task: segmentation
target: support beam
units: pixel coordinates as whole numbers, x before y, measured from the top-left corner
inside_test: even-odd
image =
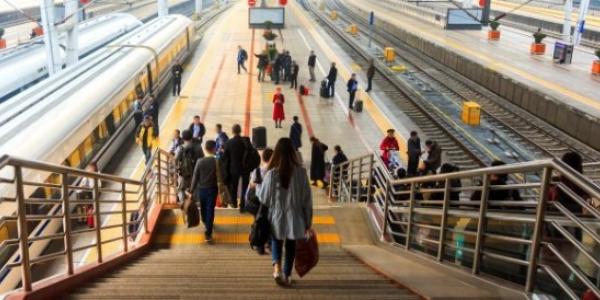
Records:
[[[573,44],[576,46],[580,44],[582,34],[584,30],[585,24],[585,18],[587,14],[590,2],[589,0],[581,0],[579,10],[578,20],[575,29],[573,40]]]
[[[55,24],[55,12],[53,0],[40,0],[41,19],[44,32],[43,38],[45,44],[47,63],[48,74],[51,76],[61,70],[62,66],[61,50],[58,45],[57,34]]]
[[[571,20],[573,5],[573,1],[571,0],[565,0],[564,11],[564,21],[562,29],[561,39],[565,42],[567,43],[571,43]]]
[[[203,0],[195,0],[195,11],[198,16],[200,15],[203,8]]]
[[[78,62],[79,55],[78,34],[78,27],[79,17],[78,6],[79,0],[64,0],[65,10],[65,16],[68,18],[65,23],[66,32],[67,36],[66,49],[66,65],[70,66]]]
[[[168,15],[169,14],[168,9],[169,9],[167,0],[157,0],[157,5],[158,17],[163,17]]]
[[[491,2],[493,0],[485,0],[484,2],[484,6],[482,10],[482,14],[481,21],[482,25],[487,26],[490,20]]]

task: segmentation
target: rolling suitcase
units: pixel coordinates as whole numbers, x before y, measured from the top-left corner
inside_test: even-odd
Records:
[[[329,93],[329,89],[327,87],[327,83],[328,83],[326,79],[322,81],[321,80],[320,92],[320,96],[323,98],[328,98],[330,97]]]
[[[363,101],[361,100],[357,100],[354,104],[354,110],[359,113],[363,111]]]
[[[264,150],[267,146],[267,137],[266,128],[262,126],[258,127],[256,127],[252,129],[252,143],[255,148],[259,150]]]

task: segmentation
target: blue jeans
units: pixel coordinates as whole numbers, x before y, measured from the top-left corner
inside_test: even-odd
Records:
[[[296,240],[278,240],[272,237],[271,244],[272,258],[273,264],[281,264],[281,260],[282,252],[284,244],[285,244],[285,261],[282,269],[285,276],[288,277],[291,275],[294,261],[295,257],[296,245]]]
[[[144,154],[145,160],[146,165],[150,160],[152,156],[152,148],[148,147],[142,147],[142,150]]]
[[[201,218],[205,226],[205,236],[212,236],[213,227],[214,221],[216,200],[218,192],[217,187],[212,187],[210,188],[199,188],[197,194],[198,199],[200,203],[200,212]]]

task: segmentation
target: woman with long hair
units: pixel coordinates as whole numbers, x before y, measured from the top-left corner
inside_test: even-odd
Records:
[[[306,172],[299,161],[290,138],[281,138],[275,148],[261,187],[258,192],[258,196],[262,204],[269,208],[269,219],[272,237],[271,245],[273,269],[273,277],[277,284],[283,286],[291,284],[291,275],[295,256],[296,240],[305,238],[306,231],[312,227],[312,197],[310,185]],[[285,260],[282,267],[282,252],[285,248]]]

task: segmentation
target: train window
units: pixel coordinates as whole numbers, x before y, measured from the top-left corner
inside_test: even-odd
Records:
[[[86,158],[90,158],[88,157],[93,153],[94,147],[94,135],[92,134],[85,139],[82,146],[83,150],[83,153]]]
[[[109,136],[108,128],[105,122],[102,122],[98,127],[98,138],[100,139],[104,139]]]
[[[72,167],[80,167],[81,163],[81,157],[80,153],[79,148],[76,148],[76,150],[72,152],[68,159],[68,164]]]
[[[125,100],[121,102],[120,106],[121,116],[122,118],[126,117],[129,110],[129,106],[128,101]]]
[[[115,125],[119,124],[119,123],[121,119],[121,114],[120,107],[118,106],[116,106],[113,110],[112,114]]]

